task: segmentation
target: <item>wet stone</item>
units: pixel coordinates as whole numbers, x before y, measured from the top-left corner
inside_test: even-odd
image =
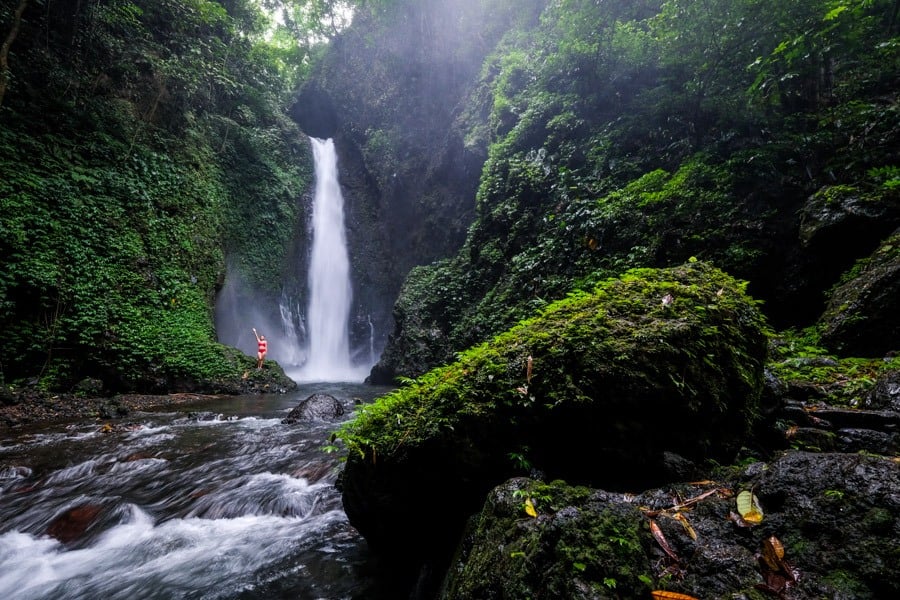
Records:
[[[68,510],[51,522],[47,529],[47,534],[63,543],[70,543],[81,538],[86,532],[97,520],[102,511],[102,506],[93,504],[84,504]]]
[[[900,452],[900,434],[864,429],[856,429],[846,428],[838,431],[836,445],[839,450],[845,452],[855,452],[864,451],[876,454],[887,455],[893,455]]]
[[[305,421],[332,421],[344,415],[344,408],[341,402],[333,396],[323,393],[316,393],[311,395],[302,401],[293,409],[288,414],[286,418],[282,420],[282,424],[293,424]]]

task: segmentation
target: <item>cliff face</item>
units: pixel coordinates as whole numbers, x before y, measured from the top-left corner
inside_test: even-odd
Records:
[[[344,196],[354,285],[354,339],[368,339],[370,321],[376,334],[376,350],[380,353],[393,326],[392,306],[410,269],[456,253],[474,216],[474,198],[487,150],[485,143],[466,145],[457,120],[465,108],[466,95],[477,76],[484,60],[507,30],[533,23],[542,2],[513,3],[472,0],[451,3],[429,0],[422,2],[402,2],[361,10],[351,27],[335,38],[296,98],[290,114],[309,136],[335,139]]]

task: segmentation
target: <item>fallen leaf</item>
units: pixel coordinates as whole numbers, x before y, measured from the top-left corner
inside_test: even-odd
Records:
[[[688,535],[694,540],[697,540],[697,534],[696,532],[689,522],[687,518],[684,514],[680,512],[675,512],[674,518],[680,522]]]
[[[684,508],[692,505],[714,494],[720,493],[722,490],[719,488],[713,488],[715,489],[708,490],[679,504],[676,504],[672,507],[677,510],[681,508]]]
[[[730,520],[740,527],[745,528],[753,527],[757,523],[751,523],[745,520],[739,515],[733,512],[729,512],[729,520]]]
[[[652,597],[656,600],[698,600],[696,597],[676,592],[660,590],[656,590],[651,592]]]
[[[763,511],[755,494],[748,490],[744,490],[738,494],[736,501],[739,514],[744,521],[753,524],[758,524],[762,522],[763,518]]]
[[[677,556],[668,543],[657,523],[652,519],[650,519],[650,525],[651,533],[665,553],[676,562],[680,562]]]
[[[782,571],[786,571],[783,560],[784,556],[784,549],[782,544],[775,535],[763,540],[762,547],[762,557],[767,567],[776,572]]]

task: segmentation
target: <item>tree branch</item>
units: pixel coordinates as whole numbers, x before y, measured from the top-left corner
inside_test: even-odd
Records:
[[[0,47],[0,107],[2,105],[9,79],[9,73],[8,56],[10,48],[18,33],[24,11],[26,8],[29,0],[21,0],[14,14],[13,24],[11,29],[3,43]]]

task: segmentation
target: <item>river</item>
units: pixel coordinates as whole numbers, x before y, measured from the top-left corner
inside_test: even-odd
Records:
[[[305,384],[295,393],[231,397],[178,408],[177,412],[139,413],[104,428],[105,422],[86,421],[0,434],[0,599],[127,599],[376,599],[381,598],[366,543],[348,523],[335,483],[342,454],[322,451],[337,423],[281,424],[288,411],[313,392],[326,392],[342,400],[349,413],[356,402],[367,402],[388,389],[352,384]]]

